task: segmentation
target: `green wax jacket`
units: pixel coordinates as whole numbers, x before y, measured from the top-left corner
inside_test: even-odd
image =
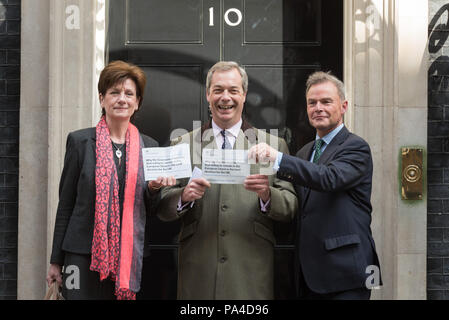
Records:
[[[176,211],[181,194],[189,179],[179,179],[176,186],[164,188],[161,192],[161,200],[157,211],[160,219],[166,221],[182,219],[182,227],[179,238],[178,275],[178,299],[273,299],[273,271],[275,238],[273,234],[273,220],[291,222],[298,208],[298,202],[295,191],[291,183],[279,179],[273,174],[269,176],[271,195],[269,207],[266,213],[261,211],[260,202],[256,193],[245,189],[243,185],[231,184],[212,184],[201,199],[195,201],[193,207],[188,206],[180,212]],[[203,148],[217,149],[212,130],[210,126],[197,129],[173,141],[172,145],[180,143],[189,143],[191,155],[192,165],[201,168],[201,153]],[[247,149],[252,145],[259,142],[276,143],[281,152],[288,153],[288,148],[284,140],[248,126],[245,120],[235,143],[234,149]],[[267,167],[261,170],[261,166],[252,164],[251,173],[267,172]]]

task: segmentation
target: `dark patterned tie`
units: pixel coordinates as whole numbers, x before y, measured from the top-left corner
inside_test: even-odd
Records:
[[[315,141],[315,153],[313,159],[313,163],[317,163],[321,155],[321,148],[323,144],[323,140],[321,139],[319,139]]]
[[[223,130],[220,132],[223,137],[224,141],[223,139],[222,149],[232,149],[231,145],[229,141],[226,136],[225,130]]]

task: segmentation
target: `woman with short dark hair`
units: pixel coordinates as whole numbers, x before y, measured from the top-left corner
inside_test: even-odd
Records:
[[[140,288],[141,274],[145,240],[145,224],[147,214],[153,210],[159,201],[160,187],[174,184],[176,179],[160,177],[147,183],[144,179],[141,149],[145,147],[157,147],[158,143],[148,136],[141,134],[131,122],[132,116],[141,108],[146,81],[145,73],[137,66],[121,61],[113,61],[101,73],[98,85],[99,98],[102,109],[102,116],[96,127],[71,132],[68,136],[63,171],[61,176],[52,250],[47,278],[48,286],[55,280],[62,286],[63,297],[67,299],[134,299]],[[60,272],[65,266],[64,275]]]

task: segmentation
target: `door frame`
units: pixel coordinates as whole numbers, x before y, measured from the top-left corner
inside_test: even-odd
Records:
[[[399,172],[399,150],[401,146],[418,145],[427,149],[427,65],[429,61],[427,51],[428,1],[416,0],[403,1],[399,0],[344,0],[344,50],[343,73],[348,98],[350,102],[345,121],[350,130],[364,137],[370,144],[373,151],[374,171],[372,200],[373,206],[373,232],[381,262],[384,287],[373,294],[374,299],[426,299],[426,222],[427,202],[425,194],[421,202],[407,203],[400,199]],[[104,67],[105,13],[109,0],[79,2],[81,20],[79,29],[69,30],[63,26],[67,16],[65,5],[59,0],[43,0],[36,4],[32,1],[22,1],[22,50],[19,164],[18,299],[41,299],[45,291],[45,276],[47,268],[57,204],[58,184],[64,158],[66,135],[70,131],[95,125],[98,120],[99,108],[96,87],[100,70]],[[366,33],[372,29],[373,22],[380,38],[365,38]],[[373,17],[373,12],[380,16],[380,23]],[[80,101],[80,91],[84,95]]]

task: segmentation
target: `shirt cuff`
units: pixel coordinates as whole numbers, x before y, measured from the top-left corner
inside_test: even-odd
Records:
[[[276,159],[273,166],[273,169],[276,173],[279,170],[281,161],[282,161],[283,154],[282,152],[278,152],[277,155]]]
[[[271,198],[267,200],[267,202],[265,203],[262,201],[263,200],[259,198],[260,203],[261,211],[265,213],[268,211],[268,207],[271,201]]]
[[[190,208],[192,208],[195,202],[195,201],[188,202],[183,205],[182,204],[181,198],[180,196],[177,207],[177,211],[180,212],[185,209],[189,204],[190,206]]]

